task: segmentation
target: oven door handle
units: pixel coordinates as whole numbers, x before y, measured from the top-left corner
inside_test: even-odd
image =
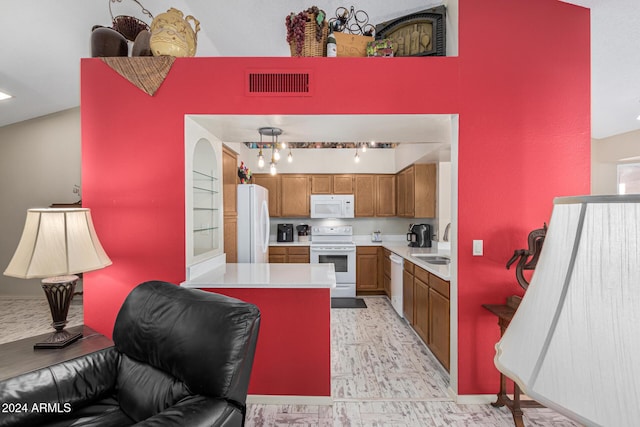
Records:
[[[311,247],[310,250],[313,252],[354,252],[357,250],[354,248],[315,248]]]

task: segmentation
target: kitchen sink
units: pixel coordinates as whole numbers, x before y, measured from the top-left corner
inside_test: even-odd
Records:
[[[450,263],[450,258],[445,256],[441,256],[429,254],[412,254],[411,256],[420,260],[427,263],[437,265],[446,265]]]

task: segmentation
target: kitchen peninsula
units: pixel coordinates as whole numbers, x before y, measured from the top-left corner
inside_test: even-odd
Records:
[[[261,322],[259,336],[249,388],[249,402],[277,403],[281,402],[294,403],[331,404],[330,292],[336,285],[334,264],[302,264],[228,263],[219,266],[203,274],[182,283],[183,287],[194,288],[226,295],[256,304],[261,312]]]

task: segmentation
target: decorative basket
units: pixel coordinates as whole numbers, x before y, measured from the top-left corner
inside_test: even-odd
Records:
[[[321,38],[318,42],[316,39],[316,28],[315,17],[310,21],[306,22],[304,42],[300,56],[305,57],[321,57],[326,56],[326,46],[328,34],[328,23],[324,20],[321,34],[322,34]],[[296,51],[297,44],[295,40],[290,43],[290,48],[291,56],[298,56]]]
[[[137,18],[132,16],[119,15],[113,18],[113,28],[124,36],[130,41],[134,41],[140,32],[144,30],[149,31],[149,26],[143,21]]]
[[[112,28],[120,33],[128,40],[133,42],[141,31],[150,31],[150,26],[143,21],[135,17],[126,15],[119,15],[114,17],[111,7],[111,3],[121,3],[123,0],[109,0],[109,10],[112,20]],[[143,13],[153,20],[153,15],[137,0],[132,0],[141,7]]]

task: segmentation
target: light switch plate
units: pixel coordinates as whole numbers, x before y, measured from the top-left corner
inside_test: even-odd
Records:
[[[483,240],[473,240],[473,256],[483,256]]]

